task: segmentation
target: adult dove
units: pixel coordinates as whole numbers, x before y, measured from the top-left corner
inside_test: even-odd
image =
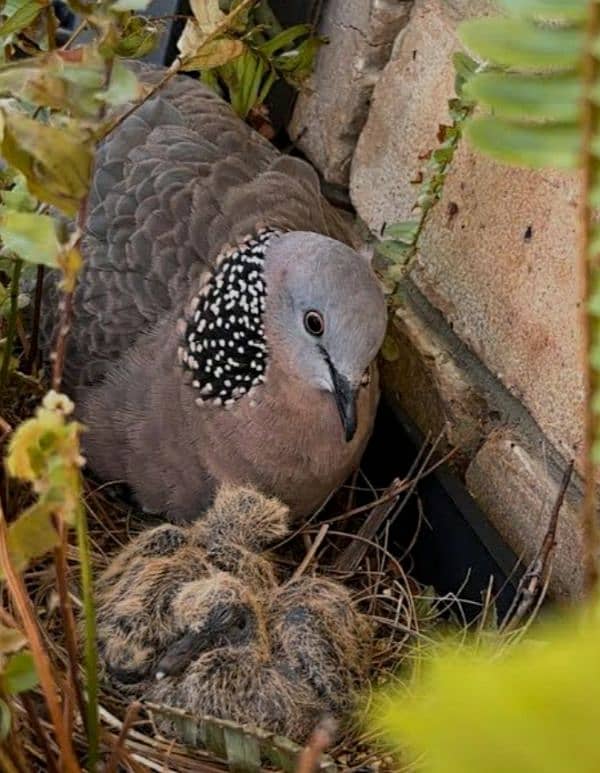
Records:
[[[354,235],[320,193],[318,177],[308,163],[282,154],[233,114],[229,106],[205,86],[187,77],[176,77],[133,112],[106,138],[97,155],[83,243],[84,265],[74,299],[74,321],[68,344],[64,383],[76,398],[80,418],[87,426],[83,449],[93,472],[103,480],[127,482],[143,509],[177,520],[195,520],[210,503],[219,483],[250,485],[285,502],[296,517],[304,517],[323,502],[357,465],[371,432],[379,393],[374,359],[384,336],[386,321],[384,295],[367,260],[352,248]],[[135,69],[144,83],[157,83],[165,71],[140,65]],[[55,307],[50,286],[48,307]]]

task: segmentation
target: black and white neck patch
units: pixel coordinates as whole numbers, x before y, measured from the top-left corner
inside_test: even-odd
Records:
[[[268,358],[268,347],[265,337],[263,316],[265,311],[267,289],[264,277],[264,254],[269,241],[276,232],[270,229],[262,229],[256,235],[247,237],[236,247],[223,254],[213,275],[198,294],[192,316],[187,322],[180,357],[184,369],[191,373],[193,387],[199,390],[197,402],[218,405],[230,405],[245,395],[254,387],[264,382]]]

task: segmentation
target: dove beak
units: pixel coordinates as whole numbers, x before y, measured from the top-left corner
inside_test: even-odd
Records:
[[[349,381],[342,375],[331,365],[331,371],[334,388],[334,396],[344,431],[346,442],[350,442],[353,438],[356,432],[357,426],[356,390],[353,389]]]

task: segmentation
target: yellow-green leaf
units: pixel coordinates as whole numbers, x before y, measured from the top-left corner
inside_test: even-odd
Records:
[[[16,629],[0,624],[0,654],[8,654],[16,652],[23,648],[27,644],[27,639],[22,632]]]
[[[93,145],[91,136],[74,126],[67,124],[60,127],[46,125],[15,112],[0,111],[0,122],[2,130],[1,152],[3,157],[26,177],[29,191],[42,201],[53,205],[70,215],[76,214],[82,200],[87,193],[91,171]]]
[[[53,267],[57,265],[57,256],[61,248],[56,232],[55,223],[51,216],[34,213],[20,212],[1,207],[0,212],[0,237],[5,248],[16,254],[24,260],[32,263],[48,265]]]
[[[500,0],[500,4],[513,14],[527,17],[552,21],[584,22],[586,20],[589,6],[588,0]]]
[[[123,12],[128,11],[141,11],[146,9],[150,1],[151,0],[117,0],[117,2],[113,3],[111,7],[114,10]]]
[[[119,56],[134,58],[142,57],[149,53],[153,50],[159,39],[158,30],[156,26],[143,17],[137,16],[132,16],[127,22],[122,32],[122,37],[117,43],[115,49],[115,53]]]
[[[183,70],[207,70],[219,67],[233,60],[242,55],[245,49],[245,45],[241,40],[237,40],[226,38],[222,38],[201,44],[195,53],[187,55],[184,60]]]
[[[30,0],[18,8],[9,18],[0,25],[0,38],[5,38],[26,28],[36,19],[39,14],[48,4],[45,0]]]
[[[492,108],[497,116],[514,119],[566,122],[574,122],[579,119],[583,89],[581,79],[575,75],[529,76],[521,74],[493,72],[484,72],[475,75],[468,80],[464,87],[464,93],[471,98]]]
[[[561,69],[572,69],[580,63],[582,57],[584,33],[581,29],[570,27],[556,27],[536,25],[526,20],[513,18],[493,17],[469,20],[459,26],[459,36],[464,45],[481,59],[498,65],[526,70]]]
[[[25,510],[8,528],[8,549],[12,564],[17,571],[22,571],[27,568],[31,560],[42,557],[57,546],[60,538],[54,524],[53,516],[54,512],[50,503],[43,501],[35,504]]]
[[[34,661],[30,652],[21,652],[10,657],[3,670],[0,676],[0,682],[3,692],[8,695],[13,695],[21,693],[31,689],[37,685],[38,679]]]
[[[597,737],[600,720],[600,622],[597,610],[586,610],[587,614],[565,617],[559,625],[535,630],[535,636],[503,649],[480,642],[465,647],[456,641],[449,641],[421,665],[422,678],[409,690],[396,692],[384,697],[379,705],[377,721],[394,744],[408,747],[419,760],[419,769],[425,773],[576,773],[594,773],[600,769],[600,747]]]
[[[97,95],[98,99],[114,106],[125,104],[136,100],[142,96],[142,86],[138,81],[134,73],[121,62],[115,59],[112,70],[109,87],[106,91],[101,92]]]
[[[576,168],[580,160],[581,136],[577,125],[549,124],[522,124],[507,121],[494,117],[479,117],[467,122],[464,133],[477,149],[502,162],[533,168]]]
[[[9,706],[4,700],[0,699],[0,742],[3,742],[9,734],[12,722],[12,718]]]

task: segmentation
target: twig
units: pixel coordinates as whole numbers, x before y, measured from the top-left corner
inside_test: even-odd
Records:
[[[71,684],[74,690],[82,720],[85,721],[86,713],[86,707],[80,687],[78,669],[78,651],[75,620],[68,590],[68,568],[66,556],[68,532],[62,519],[57,525],[60,538],[59,544],[55,549],[55,559],[57,586],[61,616],[64,628],[64,635],[69,665],[69,671]]]
[[[0,416],[0,443],[2,443],[7,436],[12,432],[12,427],[5,419]]]
[[[71,282],[70,288],[62,293],[59,303],[59,318],[57,335],[53,351],[51,355],[52,367],[52,388],[60,392],[65,362],[67,341],[72,325],[74,302],[74,282]],[[77,218],[77,233],[71,249],[79,249],[87,218],[88,196],[86,195],[81,202]]]
[[[413,475],[415,469],[418,464],[418,469],[413,479],[407,489],[405,482],[396,479],[385,493],[383,499],[387,495],[392,497],[391,504],[376,507],[358,532],[358,536],[363,538],[364,542],[354,542],[348,545],[336,562],[335,569],[344,572],[352,572],[356,570],[367,552],[370,541],[374,539],[382,525],[389,516],[392,524],[399,513],[413,494],[418,484],[426,473],[427,467],[444,435],[444,430],[442,430],[430,448],[424,459],[420,461],[425,449],[425,444],[420,450],[418,455],[409,472],[409,477]],[[399,496],[404,490],[406,492],[396,512],[392,515],[396,507]],[[397,496],[393,496],[393,489],[397,489]]]
[[[105,769],[105,773],[117,773],[120,755],[124,747],[130,728],[137,718],[141,708],[141,703],[135,701],[127,709],[120,732],[108,762]]]
[[[326,536],[329,529],[329,524],[326,523],[321,525],[319,531],[310,548],[307,552],[304,558],[291,577],[290,581],[294,581],[302,576],[312,561],[318,549]]]
[[[33,315],[32,320],[30,340],[23,367],[24,372],[29,374],[34,371],[38,352],[39,329],[40,325],[45,267],[40,264],[37,269],[37,271]]]
[[[22,693],[20,697],[21,702],[27,714],[31,726],[34,731],[42,749],[46,762],[48,773],[59,773],[49,744],[46,732],[39,721],[37,714],[30,697],[27,693]]]
[[[0,373],[0,394],[3,394],[8,380],[8,376],[16,328],[16,322],[18,310],[18,296],[20,276],[23,263],[22,259],[15,259],[14,262],[13,274],[11,279],[10,306],[10,312],[7,333],[5,341],[1,368]]]
[[[62,47],[63,51],[64,50],[68,49],[85,29],[88,24],[88,20],[84,19],[76,28],[73,32],[69,38]]]
[[[592,253],[592,240],[595,227],[595,212],[590,202],[590,193],[600,178],[593,145],[600,129],[600,110],[595,99],[595,91],[600,73],[600,66],[595,51],[600,28],[600,3],[593,1],[588,3],[588,23],[583,68],[584,98],[582,102],[582,157],[583,169],[580,220],[581,230],[581,243],[579,255],[579,271],[583,294],[581,307],[585,357],[584,366],[585,398],[584,454],[584,499],[581,514],[581,528],[585,592],[589,597],[596,593],[598,582],[598,572],[597,559],[599,542],[596,503],[596,478],[597,466],[594,460],[594,444],[600,441],[600,418],[596,415],[593,401],[600,392],[600,375],[593,365],[591,357],[592,348],[600,339],[600,322],[590,309],[589,299],[600,291],[600,253],[597,249]]]
[[[334,719],[328,717],[321,721],[313,733],[308,743],[299,756],[296,773],[315,773],[319,768],[319,764],[323,755],[333,743],[337,729],[337,725]]]
[[[551,561],[556,543],[556,534],[559,516],[573,472],[574,462],[572,459],[563,476],[561,483],[549,520],[545,536],[536,556],[521,579],[513,602],[505,617],[500,629],[506,631],[515,630],[529,613],[534,605],[549,577]]]
[[[0,512],[0,563],[7,585],[24,628],[36,667],[36,671],[39,679],[61,751],[63,770],[67,773],[80,773],[80,769],[76,759],[70,735],[66,731],[61,709],[57,695],[57,686],[52,674],[50,659],[44,645],[31,603],[22,580],[13,567],[8,550],[8,531],[4,514]]]
[[[399,489],[404,483],[396,478],[384,493],[384,502],[373,508],[369,516],[359,529],[358,536],[368,540],[373,540],[382,525],[396,506],[400,493]],[[369,548],[369,544],[361,541],[352,541],[344,550],[338,558],[335,564],[335,569],[344,572],[352,572],[359,566]]]

